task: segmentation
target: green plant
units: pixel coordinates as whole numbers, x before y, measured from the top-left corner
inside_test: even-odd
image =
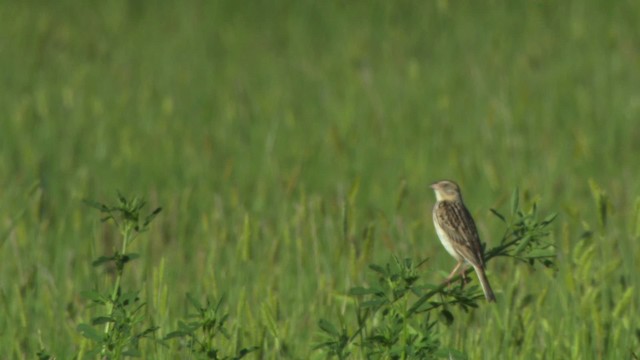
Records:
[[[357,327],[350,332],[344,321],[339,331],[329,320],[321,319],[319,325],[323,339],[315,348],[325,351],[328,356],[346,359],[354,353],[353,348],[359,349],[359,353],[370,359],[419,359],[443,357],[461,359],[467,356],[460,351],[441,347],[435,327],[438,321],[450,325],[454,320],[454,314],[449,310],[453,305],[465,311],[478,307],[484,296],[477,285],[465,287],[462,281],[459,286],[420,284],[418,268],[427,261],[421,261],[417,265],[410,259],[400,260],[394,256],[394,262],[383,267],[375,264],[368,266],[377,276],[372,285],[353,287],[348,294],[356,299],[355,316]],[[508,226],[500,244],[486,252],[486,262],[498,256],[512,257],[532,265],[539,263],[548,267],[554,265],[555,249],[553,244],[543,239],[549,235],[548,226],[555,220],[555,213],[539,221],[537,216],[535,203],[529,212],[519,210],[519,195],[517,189],[512,195],[510,220],[492,208],[493,213]],[[459,274],[453,281],[461,279]],[[465,273],[474,271],[470,268]]]
[[[145,315],[142,310],[145,306],[138,296],[139,291],[123,291],[121,284],[123,273],[126,265],[140,256],[135,253],[129,253],[128,248],[139,234],[147,230],[151,222],[162,209],[157,208],[147,215],[143,216],[142,211],[146,204],[144,200],[137,197],[128,199],[118,193],[118,205],[110,206],[86,200],[85,203],[106,215],[101,221],[112,221],[119,230],[122,238],[122,246],[120,251],[115,250],[113,255],[102,256],[92,262],[93,266],[99,266],[112,263],[115,267],[116,276],[113,288],[107,293],[102,293],[98,291],[86,291],[81,294],[97,305],[106,307],[105,314],[92,318],[90,324],[82,323],[77,326],[77,330],[84,336],[95,343],[95,347],[86,356],[94,356],[100,354],[101,358],[120,359],[127,356],[139,356],[138,346],[141,339],[152,337],[158,327],[152,326],[147,327],[142,326]],[[96,330],[95,326],[103,326],[103,331]]]
[[[187,293],[187,298],[195,311],[196,312],[188,315],[189,321],[179,321],[179,329],[166,335],[164,339],[166,340],[178,338],[184,340],[183,345],[201,358],[220,360],[237,360],[242,358],[251,352],[256,350],[257,347],[240,348],[235,355],[223,355],[220,350],[215,347],[215,341],[219,334],[227,339],[231,338],[225,326],[229,316],[222,308],[225,298],[221,297],[216,303],[211,302],[209,298],[206,299],[204,307],[196,298]]]
[[[544,240],[550,235],[549,226],[556,218],[557,214],[553,213],[540,220],[537,213],[537,206],[534,202],[529,211],[524,213],[519,207],[519,197],[518,188],[512,193],[511,204],[511,214],[509,219],[494,209],[490,209],[493,214],[506,224],[506,230],[499,245],[489,250],[485,255],[487,261],[499,256],[510,257],[527,263],[530,265],[540,264],[546,267],[555,267],[554,261],[556,256],[555,245],[551,242]]]

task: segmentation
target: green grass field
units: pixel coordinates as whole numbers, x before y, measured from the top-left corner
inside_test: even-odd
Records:
[[[630,359],[640,357],[640,167],[640,3],[633,1],[384,1],[362,2],[336,1],[189,1],[173,4],[161,1],[54,2],[34,1],[0,3],[0,115],[0,358],[31,359],[42,349],[61,360],[83,355],[92,345],[75,328],[101,312],[80,294],[87,290],[110,291],[113,273],[90,264],[98,255],[111,254],[121,241],[116,229],[81,200],[113,203],[118,192],[147,198],[149,208],[164,207],[149,229],[130,246],[141,257],[127,266],[122,285],[140,291],[145,323],[158,326],[157,339],[175,330],[188,313],[187,292],[199,299],[226,297],[228,338],[215,338],[221,353],[233,354],[242,347],[257,346],[247,359],[325,359],[328,354],[313,347],[320,341],[318,320],[348,318],[354,301],[345,295],[350,288],[370,281],[369,263],[389,263],[393,257],[430,260],[421,267],[423,282],[439,283],[455,263],[438,242],[430,216],[435,197],[427,185],[442,178],[457,179],[488,247],[497,244],[505,227],[488,209],[508,212],[510,195],[519,187],[525,210],[535,201],[541,214],[558,213],[550,239],[557,243],[557,270],[528,266],[502,257],[490,262],[488,273],[498,297],[497,306],[484,303],[468,313],[452,307],[453,324],[437,324],[439,342],[474,359]],[[164,346],[142,340],[142,359],[190,358],[176,340]],[[364,357],[353,347],[351,359]]]

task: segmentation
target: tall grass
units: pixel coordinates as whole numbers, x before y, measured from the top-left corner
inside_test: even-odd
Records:
[[[86,288],[110,289],[114,281],[108,270],[90,267],[91,260],[118,247],[118,234],[83,205],[82,198],[109,200],[117,190],[142,195],[164,211],[133,251],[143,254],[121,279],[128,288],[142,289],[149,323],[159,326],[159,338],[174,330],[189,311],[187,292],[197,299],[226,297],[230,339],[219,339],[226,354],[256,344],[256,358],[324,358],[324,353],[311,351],[319,336],[318,319],[335,317],[347,310],[347,289],[366,282],[369,263],[386,263],[393,257],[429,258],[427,273],[435,283],[454,264],[436,240],[429,213],[433,198],[426,184],[443,177],[456,179],[488,245],[496,245],[505,229],[488,210],[506,208],[512,189],[522,188],[525,207],[536,201],[542,211],[560,213],[551,237],[558,245],[558,271],[530,270],[500,259],[490,264],[489,275],[503,302],[458,315],[451,325],[438,324],[443,344],[475,358],[627,358],[639,355],[638,319],[639,193],[637,155],[640,151],[639,5],[633,1],[515,2],[317,2],[254,2],[250,6],[229,1],[189,1],[178,5],[151,1],[73,2],[75,1],[0,3],[0,63],[2,84],[0,134],[0,353],[10,358],[31,358],[42,347],[64,360],[89,346],[75,328],[97,311],[78,294]],[[144,358],[174,358],[181,351],[175,343],[167,347],[142,348]]]

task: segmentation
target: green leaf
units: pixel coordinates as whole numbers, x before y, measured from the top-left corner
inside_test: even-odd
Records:
[[[515,256],[516,255],[521,253],[529,244],[533,238],[531,235],[532,234],[526,234],[521,240],[520,242],[514,251]]]
[[[425,291],[427,288],[424,286],[412,286],[410,289],[411,293],[412,293],[417,296],[420,297],[424,295]]]
[[[102,351],[102,347],[97,347],[95,348],[94,348],[85,353],[84,359],[92,359],[98,357],[98,356]]]
[[[247,355],[248,354],[259,349],[259,347],[257,346],[252,346],[254,347],[245,348],[241,349],[238,353],[238,355],[236,358],[236,359],[240,359]]]
[[[38,360],[55,360],[55,358],[54,357],[47,353],[45,349],[40,349],[36,354],[36,355],[38,358]]]
[[[95,291],[81,291],[80,294],[83,298],[90,300],[94,302],[102,304],[106,303],[106,301],[105,297],[101,294]]]
[[[87,199],[83,199],[82,202],[86,205],[90,207],[94,208],[101,211],[102,212],[107,212],[111,209],[105,205],[92,200]]]
[[[516,187],[513,192],[511,198],[511,213],[514,214],[515,214],[518,209],[519,203],[519,191],[518,187]]]
[[[364,308],[377,308],[387,303],[387,300],[385,299],[373,299],[375,300],[371,300],[363,302],[361,306]]]
[[[535,249],[528,253],[526,257],[529,258],[551,258],[556,256],[556,253],[554,249],[548,248],[550,249]]]
[[[88,339],[92,340],[99,343],[102,343],[104,339],[104,334],[98,331],[90,325],[82,323],[77,326],[76,330],[81,333],[81,335]]]
[[[553,222],[556,218],[557,217],[557,213],[552,213],[544,219],[541,223],[542,226],[546,226]]]
[[[203,310],[202,306],[198,300],[193,296],[189,293],[186,294],[187,298],[194,308],[195,308],[199,311]]]
[[[143,223],[144,228],[145,227],[162,211],[162,207],[158,207],[150,214],[146,217]]]
[[[95,325],[99,325],[114,321],[114,319],[110,317],[102,316],[98,316],[100,317],[96,317],[91,320],[91,324],[95,326]]]
[[[386,276],[389,273],[384,268],[378,265],[374,264],[370,264],[369,267],[372,270]]]
[[[226,300],[226,296],[224,295],[222,295],[219,300],[217,304],[215,310],[216,315],[220,309],[225,302]],[[224,323],[224,320],[223,321]]]
[[[145,337],[155,332],[159,329],[159,326],[153,326],[146,329],[136,336],[140,338]]]
[[[102,264],[108,262],[116,260],[114,256],[109,257],[105,256],[101,256],[92,262],[92,266],[96,267]]]
[[[491,208],[490,210],[491,212],[505,223],[507,223],[506,218],[496,210]]]
[[[439,315],[440,321],[447,325],[451,325],[454,321],[454,317],[452,313],[449,311],[445,309],[443,309],[440,313]]]
[[[118,189],[117,194],[117,196],[121,206],[124,208],[128,203],[126,199]]]
[[[185,322],[181,320],[178,322],[178,326],[179,330],[177,331],[183,331],[188,333],[192,333],[201,327],[203,323],[200,321],[193,322],[189,323],[185,323]]]
[[[322,331],[334,337],[338,337],[341,335],[332,323],[324,319],[320,319],[318,325]]]
[[[107,215],[109,216],[106,216],[102,218],[101,217],[101,222],[107,222],[108,220],[115,219],[112,215]]]
[[[353,296],[366,295],[375,294],[379,292],[379,290],[374,289],[370,288],[358,287],[354,287],[349,290],[348,295]]]
[[[122,260],[123,264],[136,259],[140,257],[140,255],[136,253],[131,253],[129,254],[123,254],[122,256]]]
[[[127,292],[122,294],[119,298],[119,303],[125,306],[130,305],[138,301],[139,299],[138,294],[140,293],[136,291],[132,292]]]

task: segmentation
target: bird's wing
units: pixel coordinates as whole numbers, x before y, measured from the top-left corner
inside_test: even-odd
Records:
[[[484,268],[483,254],[477,229],[473,219],[468,211],[461,202],[442,201],[437,204],[436,218],[440,226],[445,233],[455,245],[456,251],[470,263],[475,266],[479,266]]]

